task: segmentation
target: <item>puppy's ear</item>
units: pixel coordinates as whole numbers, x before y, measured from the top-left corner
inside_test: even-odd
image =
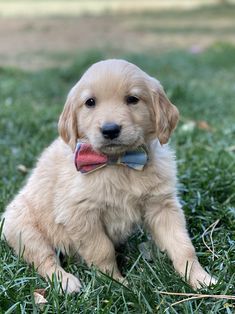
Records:
[[[74,151],[76,147],[76,143],[79,136],[78,131],[77,118],[75,110],[75,106],[74,104],[73,97],[69,94],[66,101],[64,108],[60,116],[58,126],[58,130],[61,137],[64,141],[66,143],[71,147],[73,151]]]
[[[156,80],[152,78],[153,94],[153,107],[155,115],[156,121],[156,134],[161,144],[163,144],[167,143],[171,134],[175,128],[179,119],[179,114],[178,110],[170,101],[166,95],[160,83]]]

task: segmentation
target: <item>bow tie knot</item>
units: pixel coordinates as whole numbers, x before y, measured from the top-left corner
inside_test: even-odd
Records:
[[[89,173],[108,165],[122,165],[137,170],[143,170],[144,167],[148,160],[148,156],[146,148],[142,146],[137,147],[135,150],[126,152],[120,156],[108,156],[97,152],[93,150],[91,145],[86,143],[80,143],[78,142],[76,147],[75,154],[75,165],[78,171],[82,173]]]

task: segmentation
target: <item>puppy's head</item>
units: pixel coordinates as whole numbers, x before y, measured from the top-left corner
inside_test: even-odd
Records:
[[[63,111],[60,117],[59,124],[59,132],[61,137],[74,150],[78,139],[81,139],[91,144],[94,149],[106,154],[118,154],[136,147],[149,141],[157,137],[162,145],[167,142],[178,121],[178,110],[170,102],[166,96],[163,89],[158,81],[151,77],[134,65],[123,60],[105,60],[97,63],[91,66],[72,89],[69,94]]]

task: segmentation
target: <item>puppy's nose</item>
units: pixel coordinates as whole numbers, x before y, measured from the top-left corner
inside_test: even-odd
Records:
[[[105,123],[101,128],[101,132],[102,134],[105,139],[111,139],[111,140],[118,137],[120,133],[121,129],[121,126],[117,124],[113,123]]]

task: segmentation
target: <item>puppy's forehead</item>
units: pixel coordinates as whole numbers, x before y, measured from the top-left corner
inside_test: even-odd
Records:
[[[119,59],[110,59],[108,60],[100,61],[94,64],[85,72],[84,77],[87,73],[87,75],[91,74],[96,73],[111,75],[119,75],[121,74],[138,72],[143,74],[144,72],[139,68],[135,65],[127,61]]]
[[[144,86],[147,78],[147,74],[140,69],[135,65],[123,60],[112,60],[101,61],[92,65],[84,74],[80,80],[80,85],[87,89],[99,90],[102,89],[108,90],[133,89],[137,89]]]

